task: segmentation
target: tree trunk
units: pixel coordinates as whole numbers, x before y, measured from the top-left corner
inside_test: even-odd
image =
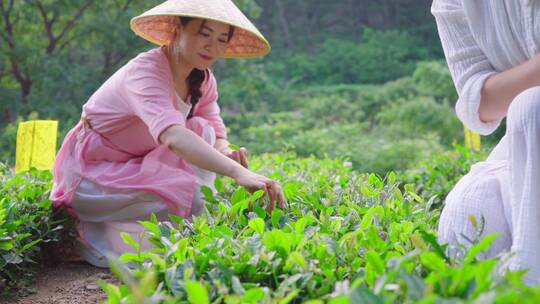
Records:
[[[20,69],[18,63],[14,60],[16,59],[11,58],[10,63],[11,61],[12,73],[14,78],[16,79],[20,86],[21,95],[21,99],[23,103],[27,103],[31,91],[32,81],[30,75],[25,75]]]
[[[309,29],[304,32],[305,36],[307,39],[308,49],[313,50],[315,49],[314,46],[315,45],[312,33],[312,29],[317,28],[313,26],[313,22],[312,17],[310,13],[310,6],[303,0],[299,0],[298,2],[300,5],[302,9],[303,13],[305,17],[306,23],[303,28]]]
[[[111,51],[105,51],[104,54],[104,61],[102,71],[103,78],[110,74],[112,57]]]
[[[289,28],[282,1],[280,0],[275,0],[278,11],[281,26],[285,37],[286,46],[288,49],[291,45],[290,33]]]
[[[32,86],[32,82],[31,79],[28,78],[21,81],[20,85],[21,87],[21,99],[23,102],[24,103],[28,103],[28,99],[30,95]]]
[[[14,121],[13,119],[13,115],[10,108],[9,107],[4,110],[4,122],[9,123],[13,122]]]

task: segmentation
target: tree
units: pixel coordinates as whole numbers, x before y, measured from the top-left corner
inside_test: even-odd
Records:
[[[32,73],[38,66],[41,57],[53,55],[59,49],[63,49],[74,37],[73,33],[76,26],[84,14],[96,0],[64,0],[60,1],[46,0],[22,0],[15,2],[15,0],[0,0],[0,13],[2,18],[4,30],[0,36],[6,48],[2,50],[5,55],[4,66],[8,66],[9,72],[14,79],[20,84],[21,102],[26,103],[31,92],[33,82]]]
[[[19,94],[18,100],[26,107],[32,107],[30,97],[37,83],[52,83],[46,79],[54,74],[54,70],[67,71],[66,67],[74,64],[86,66],[90,71],[100,66],[101,77],[94,82],[100,81],[109,76],[115,69],[132,55],[141,50],[145,44],[144,40],[136,37],[129,29],[129,19],[161,1],[150,2],[139,0],[110,0],[106,1],[86,0],[0,0],[0,15],[3,29],[0,33],[0,88],[5,92],[15,90],[18,86]],[[10,106],[3,105],[4,118],[8,121],[13,121],[18,114],[12,101]],[[43,93],[39,91],[38,96],[43,97]]]

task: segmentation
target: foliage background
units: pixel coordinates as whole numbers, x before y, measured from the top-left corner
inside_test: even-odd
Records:
[[[515,273],[491,276],[502,264],[494,260],[478,261],[475,257],[489,245],[489,239],[480,243],[460,259],[449,259],[435,240],[435,232],[444,197],[470,165],[481,160],[504,133],[504,127],[483,140],[483,151],[476,154],[456,144],[463,143],[463,128],[453,110],[457,95],[443,56],[428,0],[234,0],[268,38],[274,48],[270,55],[261,59],[219,61],[214,68],[218,81],[222,113],[229,130],[230,142],[249,148],[255,169],[283,182],[292,207],[269,219],[260,209],[256,216],[245,208],[247,194],[227,182],[218,197],[211,197],[208,215],[195,222],[196,232],[165,230],[169,235],[182,234],[187,260],[161,262],[156,256],[144,271],[117,275],[129,286],[104,286],[111,300],[135,295],[191,298],[188,285],[200,291],[208,289],[212,298],[225,293],[233,303],[257,295],[269,301],[286,298],[304,300],[320,297],[352,300],[371,298],[375,304],[395,300],[405,302],[479,301],[496,298],[500,303],[512,302],[518,294],[525,299],[538,299],[539,289],[526,289]],[[53,217],[48,197],[51,181],[50,173],[34,171],[13,176],[17,123],[29,119],[59,119],[58,145],[79,118],[82,105],[105,80],[135,55],[154,47],[129,31],[129,19],[162,1],[119,0],[0,0],[0,236],[0,290],[18,280],[33,260],[39,260],[42,243],[59,241],[61,226]],[[217,264],[206,243],[216,243],[207,234],[220,232],[219,221],[238,238],[245,250],[236,251],[226,246],[221,267],[206,267],[201,258]],[[310,231],[322,234],[308,245],[285,253],[267,238],[301,236],[295,227],[309,221]],[[238,260],[235,253],[250,258],[254,248],[270,256],[270,262],[254,265],[253,271],[242,278],[243,270],[229,276],[226,270]],[[184,286],[167,286],[162,295],[154,284],[173,273]],[[183,267],[195,272],[205,287],[195,284],[192,277],[180,277]],[[125,256],[123,260],[140,263],[150,256],[142,254]],[[310,284],[309,294],[299,294],[303,283]],[[252,285],[262,276],[261,282],[276,282],[260,287]],[[218,281],[219,292],[208,283],[218,277]],[[199,257],[194,269],[191,264],[195,251]],[[155,240],[167,252],[168,242]],[[316,265],[325,257],[323,273]],[[277,274],[285,287],[277,288]],[[331,247],[334,254],[322,254]],[[241,261],[238,267],[252,267]],[[317,272],[316,280],[308,276]]]
[[[356,169],[381,173],[407,168],[417,160],[451,147],[452,143],[462,141],[462,129],[452,109],[457,95],[444,61],[433,18],[429,11],[431,0],[366,1],[362,0],[318,1],[294,0],[237,0],[236,2],[265,34],[273,46],[273,52],[265,58],[252,60],[222,60],[214,68],[219,83],[220,101],[232,141],[248,147],[254,154],[292,150],[302,156],[311,155],[350,158]],[[133,34],[128,27],[130,18],[160,2],[136,0],[61,0],[1,0],[0,8],[0,160],[13,165],[17,121],[38,118],[60,120],[59,146],[65,134],[78,120],[82,106],[93,92],[120,67],[137,54],[154,47]],[[494,143],[502,134],[503,130],[486,140],[488,145]]]

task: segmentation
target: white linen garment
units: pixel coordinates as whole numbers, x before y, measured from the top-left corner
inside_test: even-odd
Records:
[[[469,173],[460,180],[448,196],[439,224],[439,241],[446,243],[467,243],[466,238],[474,238],[475,232],[468,218],[469,213],[479,219],[483,216],[486,222],[484,234],[497,233],[501,234],[486,256],[494,256],[501,252],[510,250],[515,254],[510,263],[510,269],[530,269],[525,278],[527,284],[537,284],[540,278],[540,87],[533,87],[521,93],[511,102],[507,117],[507,133],[485,161],[474,165]],[[457,116],[469,128],[483,135],[491,134],[499,125],[501,121],[481,122],[478,111],[482,86],[488,77],[516,66],[528,60],[538,53],[540,45],[540,8],[538,0],[433,0],[431,11],[435,18],[446,59],[459,95],[456,107]]]

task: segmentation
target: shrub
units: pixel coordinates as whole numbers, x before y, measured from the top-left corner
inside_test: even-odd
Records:
[[[283,73],[290,79],[296,79],[296,83],[312,84],[328,84],[383,83],[408,75],[413,72],[417,61],[425,59],[429,57],[427,50],[419,46],[415,39],[405,32],[393,30],[383,31],[371,29],[366,29],[360,42],[333,38],[329,38],[313,53],[296,53],[284,58],[287,62],[286,69]]]
[[[423,159],[404,172],[402,178],[408,183],[414,185],[415,191],[420,195],[427,198],[434,198],[434,206],[440,207],[447,195],[462,176],[469,172],[471,166],[476,163],[485,160],[487,156],[487,150],[476,152],[460,145],[455,145],[453,150],[443,152],[434,154],[431,158]]]
[[[380,125],[392,130],[395,135],[411,138],[417,137],[421,134],[426,134],[433,133],[437,134],[443,144],[449,146],[453,143],[463,141],[463,126],[457,118],[453,110],[445,103],[441,104],[436,102],[433,98],[427,97],[418,97],[411,100],[393,103],[382,109],[377,115]]]
[[[436,101],[440,103],[454,104],[458,97],[450,72],[445,62],[437,61],[431,61],[427,62],[419,62],[412,76],[413,81],[418,87],[421,94],[425,96],[429,96],[435,98]]]
[[[46,243],[60,241],[63,220],[54,217],[52,203],[48,198],[52,182],[52,177],[50,171],[38,171],[34,169],[23,173],[15,174],[0,162],[0,290],[6,290],[27,284],[32,274],[30,270],[38,263],[41,256],[40,246]]]
[[[367,301],[376,303],[453,302],[515,301],[519,299],[532,301],[540,299],[540,288],[529,288],[519,282],[523,272],[501,274],[504,261],[478,259],[478,253],[490,246],[493,236],[480,240],[462,257],[448,257],[445,252],[446,246],[437,243],[434,231],[440,210],[431,210],[426,200],[416,194],[411,186],[401,185],[393,173],[382,179],[376,176],[352,172],[343,159],[329,160],[299,159],[293,154],[265,156],[252,162],[255,169],[281,181],[289,201],[287,209],[269,213],[259,207],[261,192],[250,194],[226,180],[215,183],[220,194],[207,193],[206,213],[191,222],[173,216],[169,222],[158,222],[156,218],[140,223],[148,229],[149,240],[156,246],[150,251],[124,254],[117,263],[113,261],[113,269],[123,282],[121,286],[102,283],[111,303],[131,302],[162,303],[190,302],[195,303],[296,303],[312,300],[316,303],[356,303]],[[126,234],[124,239],[136,248],[136,242]],[[123,263],[134,263],[132,270]]]

